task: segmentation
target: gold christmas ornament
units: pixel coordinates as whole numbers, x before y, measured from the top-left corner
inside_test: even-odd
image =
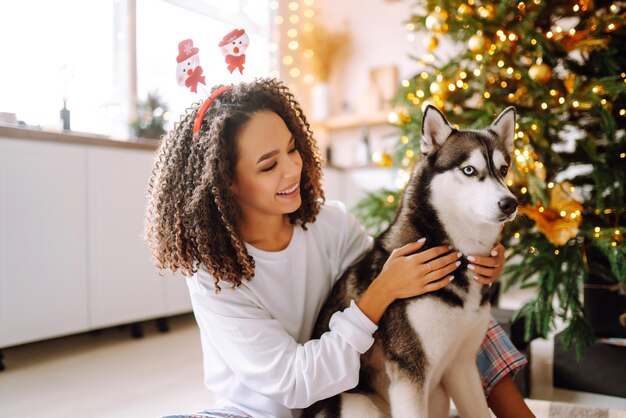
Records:
[[[541,62],[542,63],[537,63],[532,65],[529,69],[529,75],[531,79],[540,83],[545,83],[549,81],[552,75],[552,71],[550,67],[546,64]]]
[[[458,14],[462,16],[471,16],[473,13],[473,8],[467,4],[464,3],[460,5],[457,10]]]
[[[391,155],[385,151],[377,151],[372,155],[372,159],[374,163],[378,166],[383,167],[391,167],[393,164],[393,159]]]
[[[447,93],[448,89],[446,87],[445,83],[440,83],[436,81],[433,81],[430,85],[430,89],[429,87],[430,93],[434,96],[438,96],[444,98]]]
[[[481,7],[480,7],[478,11],[479,15],[484,19],[485,19],[489,20],[493,18],[495,10],[493,6],[489,4],[486,5]]]
[[[480,32],[470,37],[468,42],[468,46],[471,51],[476,54],[479,53],[483,53],[489,48],[491,44],[490,40]]]
[[[437,47],[439,42],[437,37],[436,36],[433,36],[425,38],[424,44],[430,52],[434,51]]]
[[[425,21],[425,25],[428,30],[437,33],[444,33],[448,31],[448,26],[446,22],[448,17],[448,13],[438,8],[437,8],[427,16]]]

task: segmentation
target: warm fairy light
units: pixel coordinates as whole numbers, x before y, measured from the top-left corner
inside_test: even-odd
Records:
[[[402,80],[402,82],[401,82],[403,87],[408,87],[410,84],[408,80]]]
[[[610,23],[607,28],[609,29],[607,30],[611,30],[611,31],[615,29],[615,25],[614,23]]]
[[[504,67],[505,64],[503,60],[499,60],[497,64],[500,68]]]
[[[517,232],[514,234],[514,238],[519,239],[520,237],[520,233]]]
[[[510,41],[514,41],[518,38],[517,37],[514,33],[510,33],[508,37],[508,38]]]
[[[513,182],[512,180],[508,180],[507,182],[507,186],[509,187],[513,186]]]
[[[489,99],[491,96],[489,92],[484,92],[484,98]]]
[[[556,28],[556,32],[560,34],[560,32],[561,34],[563,30],[562,27],[558,26]]]
[[[300,73],[301,73],[299,69],[294,67],[290,69],[289,73],[291,77],[295,78],[299,77]]]
[[[388,122],[393,124],[398,122],[399,118],[397,113],[395,112],[390,112],[388,116]]]
[[[533,38],[532,40],[531,38],[531,43],[532,45],[536,45],[537,44],[537,40]]]
[[[540,206],[538,210],[541,214],[542,213],[546,210],[545,209],[542,205],[541,208]]]
[[[613,3],[610,7],[611,12],[616,13],[618,10],[617,6],[614,4]]]
[[[406,145],[409,141],[409,140],[408,136],[404,135],[400,138],[401,143]]]
[[[531,126],[531,129],[534,131],[538,131],[538,127],[536,123],[535,125],[534,122]]]
[[[626,115],[626,109],[620,109],[619,114],[621,115],[619,116],[623,116]]]
[[[500,41],[505,42],[507,39],[506,35],[503,32],[499,37]]]
[[[274,10],[278,9],[279,4],[277,0],[271,0],[269,4],[269,8],[272,10]]]
[[[563,104],[565,103],[565,99],[562,97],[561,97],[558,99],[559,103],[559,104]]]
[[[577,217],[577,214],[575,213],[571,213],[570,216],[573,220],[574,219]]]
[[[549,182],[548,185],[547,185],[549,189],[550,189],[554,187],[554,183],[553,182]]]
[[[620,230],[616,229],[615,228],[614,235],[619,235],[621,234]]]
[[[289,66],[294,63],[292,62],[294,61],[293,57],[289,55],[285,55],[282,60],[283,64],[287,66]]]
[[[573,28],[572,27],[569,31],[569,34],[573,36],[574,35],[576,34],[576,30]]]
[[[555,96],[557,95],[557,91],[555,89],[551,89],[549,93],[551,96]]]
[[[547,103],[543,102],[541,105],[541,108],[544,109],[544,110],[548,108],[548,107]]]
[[[606,105],[607,101],[606,99],[602,99],[601,101],[601,105]]]
[[[534,254],[536,251],[536,249],[532,246],[530,246],[528,251],[530,254]],[[536,4],[538,0],[535,0],[535,2]]]
[[[593,93],[598,93],[599,89],[599,87],[598,86],[594,86],[592,89]]]
[[[414,156],[414,151],[412,149],[408,149],[405,154],[407,158],[413,158]]]
[[[299,44],[298,41],[293,40],[288,43],[288,48],[291,50],[297,50],[299,48]]]
[[[478,69],[474,69],[473,74],[478,77],[479,76],[481,75],[481,70],[477,68]]]
[[[558,255],[559,254],[559,250],[557,248],[554,252],[555,255]]]
[[[449,91],[453,92],[454,91],[456,90],[456,86],[454,84],[450,83],[448,86]]]
[[[573,6],[573,10],[574,12],[578,12],[580,8],[581,7],[577,4]]]
[[[617,244],[614,240],[611,244],[612,247],[617,247]]]
[[[467,73],[465,71],[461,71],[461,74],[460,72],[459,76],[461,79],[465,79],[467,77]]]
[[[553,37],[553,33],[550,31],[549,30],[546,34],[546,36],[549,40],[550,39]]]
[[[508,87],[507,86],[507,82],[506,81],[502,81],[501,83],[501,87],[504,88]]]
[[[481,61],[483,58],[484,57],[480,54],[477,54],[476,57],[476,61]]]
[[[429,76],[427,72],[422,72],[420,75],[421,78],[425,80],[428,79]]]
[[[425,94],[423,90],[417,90],[416,93],[417,97],[422,98],[423,98]]]
[[[575,100],[572,104],[574,106],[572,107],[578,108],[580,104],[579,102]]]
[[[525,132],[521,131],[517,133],[519,134],[518,135],[520,139],[524,137],[524,133]]]
[[[462,88],[464,83],[463,82],[462,80],[457,80],[456,85],[458,88]]]
[[[567,215],[566,210],[565,212],[564,210],[560,212],[560,215],[561,217],[565,217]]]
[[[527,193],[527,189],[526,187],[522,187],[520,191],[521,191],[522,194],[526,194]]]
[[[293,38],[297,37],[298,33],[297,29],[293,28],[292,28],[287,31],[287,36],[291,38]]]
[[[304,17],[308,19],[312,19],[313,18],[315,14],[314,10],[310,9],[306,9],[304,13]]]
[[[599,228],[601,227],[595,227],[594,230],[596,233],[599,233],[601,229]]]
[[[443,80],[443,76],[440,72],[440,74],[437,74],[436,79],[437,82],[442,82]]]
[[[407,95],[407,99],[411,101],[415,99],[415,95],[412,93],[408,93]]]
[[[515,70],[511,67],[508,67],[507,70],[507,74],[512,75],[514,71]]]
[[[508,95],[508,99],[512,101],[515,99],[515,95],[513,93],[509,93]]]
[[[299,7],[299,3],[295,1],[293,1],[289,3],[288,8],[292,11],[294,11],[298,10]]]
[[[621,159],[626,158],[626,153],[621,153],[620,156]]]
[[[386,199],[388,203],[393,203],[395,201],[395,197],[392,195],[388,195]]]

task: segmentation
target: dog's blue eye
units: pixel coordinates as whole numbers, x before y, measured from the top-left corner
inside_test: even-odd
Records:
[[[476,174],[476,169],[472,166],[467,166],[462,168],[462,172],[466,175],[468,176],[472,176]]]

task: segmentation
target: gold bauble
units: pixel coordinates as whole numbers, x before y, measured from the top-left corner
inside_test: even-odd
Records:
[[[549,81],[551,77],[552,73],[551,69],[548,65],[544,63],[534,64],[529,68],[529,75],[531,79],[540,83],[545,83]]]
[[[426,28],[431,31],[437,33],[443,33],[447,32],[448,28],[447,22],[448,15],[444,10],[436,10],[432,12],[426,17],[425,24]]]
[[[424,44],[430,52],[434,51],[437,47],[439,42],[437,37],[436,36],[433,36],[425,38],[424,43]]]
[[[475,34],[470,38],[468,42],[468,46],[471,51],[476,54],[480,53],[484,53],[490,46],[491,42],[488,38],[481,34]]]
[[[457,10],[458,14],[464,16],[471,16],[473,13],[473,8],[467,4],[464,3],[460,5]]]
[[[393,164],[393,159],[391,155],[385,151],[378,151],[373,154],[372,159],[374,163],[378,166],[383,167],[391,167]]]
[[[430,93],[434,96],[438,96],[444,98],[447,93],[447,89],[444,83],[436,82],[438,81],[433,81],[430,85],[430,89],[429,87]]]
[[[484,19],[491,20],[494,16],[495,10],[493,6],[489,4],[479,8],[479,15]]]

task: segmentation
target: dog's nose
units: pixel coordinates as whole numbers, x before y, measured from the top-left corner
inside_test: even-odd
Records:
[[[504,214],[509,215],[515,211],[518,205],[518,203],[516,199],[512,197],[507,197],[498,201],[498,205],[501,210]]]

